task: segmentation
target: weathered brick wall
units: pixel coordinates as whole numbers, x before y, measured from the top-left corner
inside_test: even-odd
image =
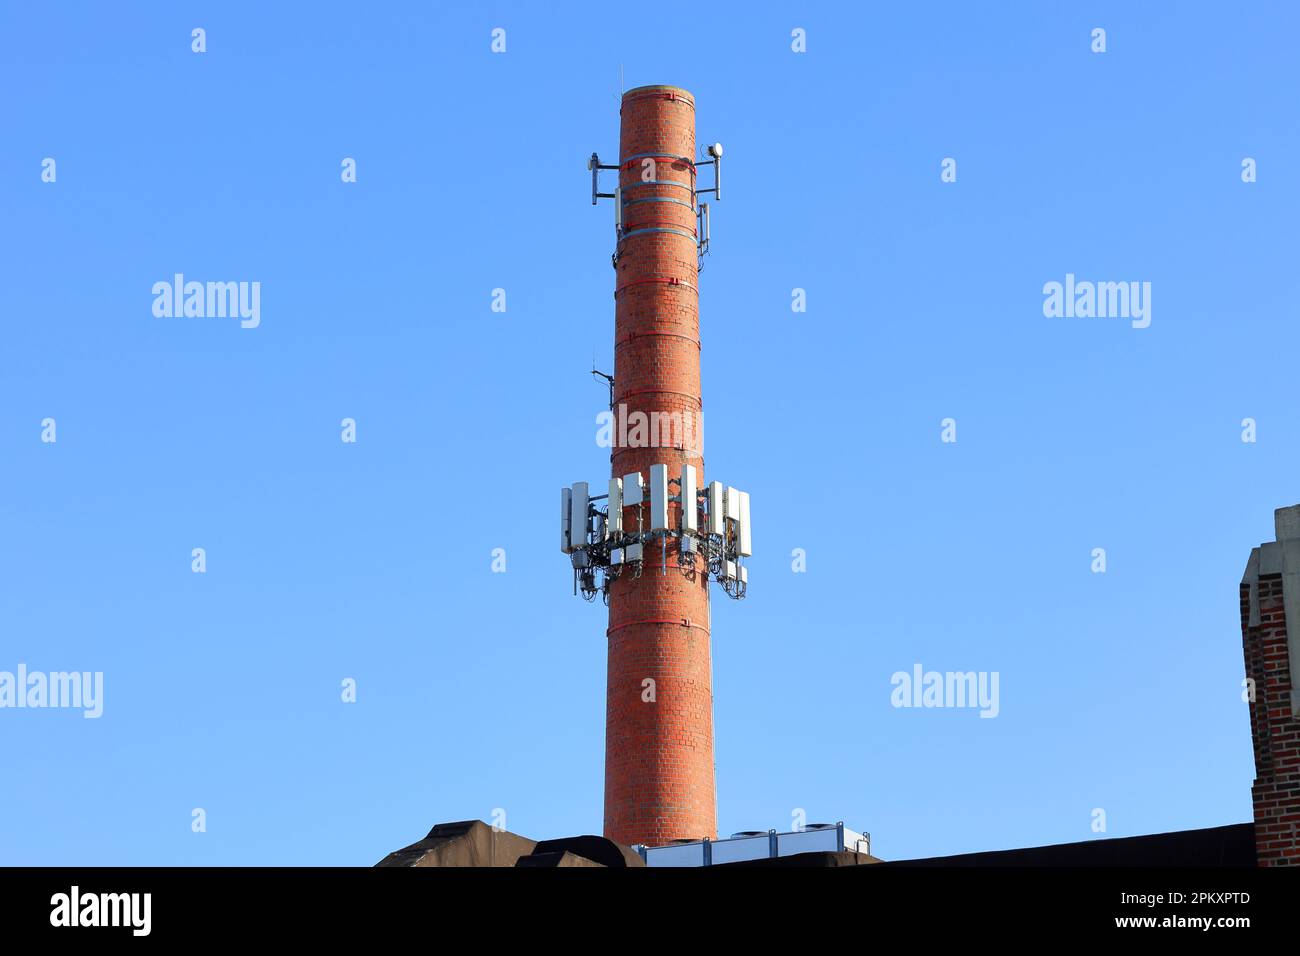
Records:
[[[605,836],[621,843],[658,844],[681,838],[716,837],[708,586],[702,574],[678,568],[675,547],[669,549],[665,566],[658,546],[647,546],[641,577],[624,574],[611,585],[609,606],[605,811]],[[696,228],[693,195],[695,142],[694,101],[688,92],[673,87],[655,86],[630,90],[623,96],[619,178],[624,200],[624,239],[619,243],[615,295],[615,407],[625,406],[627,415],[662,413],[698,424],[701,413]],[[666,463],[670,477],[678,477],[682,462],[695,464],[703,487],[702,447],[675,447],[661,435],[659,447],[632,447],[616,438],[611,460],[614,477],[640,471],[647,482],[651,464]],[[626,508],[625,528],[637,528],[637,508]],[[653,159],[653,183],[643,182],[644,159]],[[646,679],[654,681],[654,701],[647,700]],[[672,507],[669,521],[678,521],[678,508]]]
[[[1257,774],[1252,790],[1258,857],[1260,866],[1300,865],[1300,723],[1291,709],[1291,683],[1282,575],[1265,575],[1258,578],[1259,626],[1249,627],[1249,585],[1241,586],[1243,638],[1247,676],[1255,682],[1255,700],[1250,704],[1251,726]]]

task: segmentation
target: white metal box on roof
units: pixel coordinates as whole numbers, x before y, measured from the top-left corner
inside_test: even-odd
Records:
[[[750,831],[736,834],[732,838],[713,841],[705,840],[670,844],[662,846],[633,846],[650,867],[695,867],[787,856],[811,852],[851,852],[870,854],[870,835],[856,832],[839,824],[812,824],[801,830],[781,833],[771,829],[765,833]]]

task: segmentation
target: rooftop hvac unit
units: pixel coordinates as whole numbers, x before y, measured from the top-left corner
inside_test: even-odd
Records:
[[[871,854],[871,838],[869,833],[860,833],[844,827],[842,831],[842,844],[844,849],[866,854]]]
[[[721,840],[676,840],[660,846],[638,845],[634,847],[648,867],[696,867],[788,856],[812,852],[837,852],[852,850],[861,853],[870,853],[870,835],[853,831],[840,824],[816,824],[799,831],[779,833],[775,831],[741,831]]]
[[[663,531],[668,529],[668,485],[667,466],[663,464],[652,464],[650,468],[650,526],[652,531]]]
[[[570,542],[570,519],[572,495],[572,489],[564,486],[561,490],[561,548],[563,553],[570,553],[572,549]]]
[[[708,514],[707,519],[707,530],[708,534],[722,535],[724,528],[724,491],[721,483],[714,481],[709,484],[707,499]]]
[[[698,528],[697,475],[695,467],[685,463],[681,470],[680,487],[681,509],[681,530],[685,532],[695,532]]]
[[[610,478],[608,484],[608,510],[606,528],[606,538],[612,540],[621,537],[623,530],[623,509],[622,478]]]
[[[588,491],[588,484],[584,482],[576,482],[572,487],[572,495],[570,505],[570,512],[569,543],[571,549],[577,549],[585,546],[587,533]]]

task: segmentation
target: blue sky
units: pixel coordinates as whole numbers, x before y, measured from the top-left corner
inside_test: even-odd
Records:
[[[104,716],[88,721],[75,710],[0,710],[0,864],[370,864],[440,822],[505,813],[508,829],[541,839],[601,829],[605,673],[604,612],[571,596],[568,564],[555,545],[557,488],[608,476],[594,421],[606,398],[588,370],[612,364],[611,210],[590,207],[585,157],[617,153],[619,83],[684,85],[697,97],[700,140],[725,143],[728,175],[701,290],[708,474],[752,492],[756,548],[746,602],[713,602],[719,829],[788,829],[794,810],[872,832],[877,854],[890,859],[1091,839],[1094,807],[1115,837],[1249,820],[1252,767],[1236,590],[1250,547],[1272,538],[1272,509],[1300,501],[1300,438],[1291,358],[1300,345],[1295,298],[1297,14],[1286,5],[974,4],[705,4],[675,16],[584,4],[314,4],[6,4],[0,16],[0,209],[5,325],[0,375],[0,669],[103,671]],[[917,665],[1000,674],[1000,714],[890,707],[891,674]],[[179,272],[192,279],[261,282],[261,323],[153,316],[151,286]],[[1043,317],[1043,287],[1065,278],[1152,283],[1152,323]],[[340,182],[342,158],[357,159],[358,182]],[[1107,29],[1107,53],[1090,52],[1092,28]],[[207,573],[191,573],[192,548],[207,549]],[[190,52],[192,28],[207,30],[207,53]],[[342,418],[357,420],[357,443],[340,442]],[[340,702],[342,679],[357,680],[357,703]],[[939,181],[944,157],[957,159],[957,182]],[[1257,160],[1258,182],[1241,182],[1242,158]],[[193,807],[207,811],[207,833],[190,832]],[[506,29],[506,53],[490,52],[492,28]],[[507,312],[490,311],[492,289],[507,289]],[[807,30],[807,53],[791,52],[792,29]],[[791,312],[791,289],[806,289],[807,312]],[[44,418],[57,420],[57,443],[40,441]],[[492,549],[506,549],[507,573],[492,573]]]

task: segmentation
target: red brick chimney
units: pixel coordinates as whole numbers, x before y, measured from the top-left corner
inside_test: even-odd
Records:
[[[1252,550],[1240,590],[1243,642],[1248,694],[1256,773],[1252,791],[1257,859],[1260,866],[1287,866],[1300,864],[1300,671],[1300,541],[1300,504],[1275,511],[1276,540]]]
[[[611,475],[616,478],[639,471],[648,483],[652,464],[666,465],[669,476],[679,475],[683,464],[695,465],[703,488],[697,238],[695,191],[695,104],[690,92],[671,86],[646,86],[627,91],[622,97],[619,165],[623,226],[616,251],[614,408],[621,418],[666,413],[694,426],[686,443],[660,437],[653,448],[618,434],[613,446]],[[677,839],[716,838],[709,588],[706,574],[680,566],[678,550],[650,545],[640,575],[622,574],[609,587],[609,603],[604,835],[622,844],[662,844]],[[624,508],[624,526],[637,528],[640,505]],[[670,527],[679,526],[681,505],[671,505]]]

